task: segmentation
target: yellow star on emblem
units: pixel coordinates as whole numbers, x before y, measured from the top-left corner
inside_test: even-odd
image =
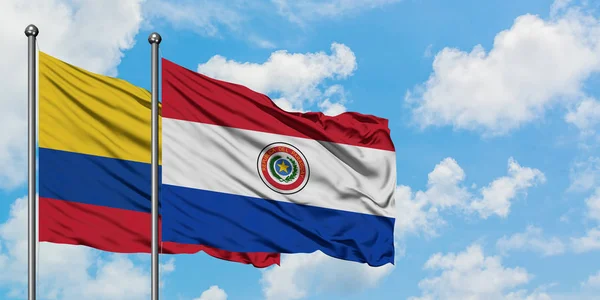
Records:
[[[284,162],[283,160],[281,163],[277,165],[279,167],[279,171],[282,172],[287,172],[288,167]]]

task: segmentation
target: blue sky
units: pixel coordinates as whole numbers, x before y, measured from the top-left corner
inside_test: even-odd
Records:
[[[271,96],[280,106],[290,110],[321,111],[331,114],[352,110],[388,118],[397,154],[397,265],[377,268],[332,259],[319,254],[283,256],[282,266],[260,270],[244,265],[220,261],[201,254],[164,257],[162,299],[284,299],[593,299],[600,291],[600,137],[597,133],[600,122],[599,82],[600,62],[600,9],[594,1],[537,0],[525,1],[360,0],[258,1],[218,1],[108,0],[100,4],[68,1],[30,1],[33,5],[16,5],[21,1],[11,0],[0,3],[1,36],[8,46],[0,50],[3,57],[0,75],[0,87],[7,93],[0,100],[8,115],[0,121],[4,132],[0,139],[0,271],[0,294],[2,299],[22,298],[26,285],[25,203],[15,199],[26,196],[25,167],[26,50],[24,27],[33,22],[40,28],[39,45],[40,50],[87,69],[124,79],[149,89],[150,49],[146,37],[155,30],[162,35],[161,56],[181,65],[217,78],[241,83]],[[81,247],[42,244],[40,254],[40,282],[43,299],[147,299],[149,295],[149,258],[141,255],[112,255]]]

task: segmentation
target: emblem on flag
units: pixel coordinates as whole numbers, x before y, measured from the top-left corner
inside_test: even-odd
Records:
[[[259,155],[257,161],[258,173],[262,180],[268,187],[277,192],[283,194],[294,194],[304,188],[308,181],[310,173],[308,162],[300,150],[289,144],[285,143],[274,143],[265,147]]]

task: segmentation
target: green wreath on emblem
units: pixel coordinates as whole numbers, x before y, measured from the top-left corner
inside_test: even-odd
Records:
[[[282,157],[278,155],[275,155],[271,160],[269,166],[271,172],[278,181],[287,183],[293,180],[297,177],[298,173],[298,167],[295,161],[291,159],[288,156],[287,160],[292,164],[293,169],[291,174],[284,178],[281,177],[275,170],[274,165],[275,161],[276,161]]]

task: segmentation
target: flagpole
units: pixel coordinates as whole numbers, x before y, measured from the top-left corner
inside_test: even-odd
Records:
[[[158,212],[159,208],[158,197],[158,83],[159,45],[162,39],[158,33],[151,33],[148,40],[151,45],[151,91],[152,95],[151,106],[151,166],[152,170],[151,188],[152,221],[151,266],[152,273],[151,282],[151,300],[158,300],[159,278],[158,236]]]
[[[28,39],[28,300],[36,300],[36,249],[37,239],[36,230],[37,229],[36,210],[36,124],[36,40],[39,30],[34,24],[27,26],[24,32]]]

